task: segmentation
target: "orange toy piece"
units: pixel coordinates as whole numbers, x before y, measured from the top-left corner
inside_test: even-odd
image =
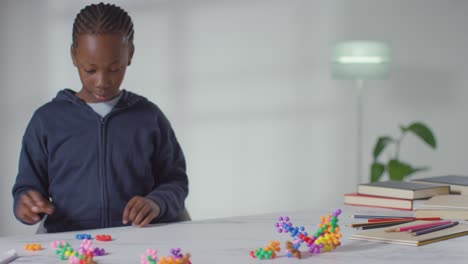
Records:
[[[186,253],[182,258],[175,259],[173,256],[167,257],[161,257],[157,263],[158,264],[190,264],[190,254]]]
[[[281,248],[280,247],[280,242],[278,241],[270,241],[268,246],[266,246],[264,247],[264,251],[268,251],[271,250],[272,252],[271,258],[275,258],[276,256],[276,252],[280,252]]]
[[[26,244],[24,245],[24,249],[30,251],[35,251],[42,250],[42,246],[39,244],[31,243],[33,244]]]

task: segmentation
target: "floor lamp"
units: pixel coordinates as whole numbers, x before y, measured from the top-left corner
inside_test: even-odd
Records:
[[[364,80],[375,79],[384,79],[388,77],[388,67],[390,59],[389,48],[386,43],[375,41],[344,41],[334,45],[332,56],[332,78],[339,80],[355,80],[357,88],[357,137],[356,141],[357,147],[357,180],[359,184],[363,180],[362,167],[362,138],[363,134],[362,131],[363,125],[362,118],[363,114],[362,105],[362,99]]]

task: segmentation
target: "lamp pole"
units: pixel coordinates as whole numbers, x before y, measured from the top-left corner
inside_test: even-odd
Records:
[[[363,124],[363,105],[362,107],[363,86],[364,82],[363,79],[358,79],[356,80],[357,88],[357,118],[356,116],[357,122],[357,138],[356,142],[357,146],[357,183],[359,184],[363,180],[362,169],[362,142],[363,134],[362,136]]]
[[[356,110],[356,157],[357,165],[356,170],[357,172],[356,179],[358,183],[368,180],[368,174],[363,172],[363,148],[363,90],[364,80],[373,79],[381,79],[387,77],[389,58],[389,48],[387,44],[379,41],[359,40],[350,40],[336,43],[333,49],[332,62],[332,77],[335,79],[346,79],[355,81],[357,87]]]

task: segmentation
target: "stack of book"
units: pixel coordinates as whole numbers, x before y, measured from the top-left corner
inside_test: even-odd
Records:
[[[413,210],[415,204],[418,200],[425,199],[438,195],[449,194],[450,186],[441,184],[432,184],[416,182],[390,181],[383,181],[364,184],[358,184],[357,193],[344,194],[344,202],[346,205],[365,206],[385,208],[404,210]]]

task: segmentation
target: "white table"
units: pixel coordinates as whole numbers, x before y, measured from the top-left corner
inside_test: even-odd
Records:
[[[359,221],[348,216],[358,213],[367,214],[379,214],[408,215],[412,212],[367,209],[363,207],[349,207],[343,206],[339,221],[344,236],[341,240],[342,245],[335,250],[317,255],[308,254],[301,260],[285,257],[284,241],[291,240],[289,234],[278,234],[274,226],[279,214],[258,215],[186,222],[142,228],[126,227],[93,230],[88,232],[72,232],[64,233],[20,236],[0,237],[0,254],[14,248],[21,256],[12,263],[62,263],[49,247],[50,241],[61,240],[68,241],[72,247],[77,248],[81,242],[73,237],[77,233],[88,233],[92,235],[103,234],[109,234],[116,240],[109,242],[102,242],[94,241],[94,246],[105,248],[108,254],[102,257],[94,257],[98,263],[139,263],[140,255],[148,248],[154,248],[163,256],[169,256],[171,247],[180,247],[184,253],[189,252],[192,256],[192,263],[214,264],[275,263],[390,263],[434,263],[442,261],[446,263],[468,263],[468,236],[456,238],[419,247],[406,246],[364,241],[350,240],[348,236],[358,231],[354,229],[345,227],[345,224]],[[315,232],[320,216],[333,212],[335,208],[301,211],[288,214],[294,225],[303,225],[309,233]],[[250,258],[249,251],[268,245],[270,240],[280,240],[282,250],[277,258],[273,260],[261,260]],[[25,252],[22,247],[27,243],[41,243],[46,249],[36,252]],[[308,248],[304,245],[300,248],[304,251]]]

